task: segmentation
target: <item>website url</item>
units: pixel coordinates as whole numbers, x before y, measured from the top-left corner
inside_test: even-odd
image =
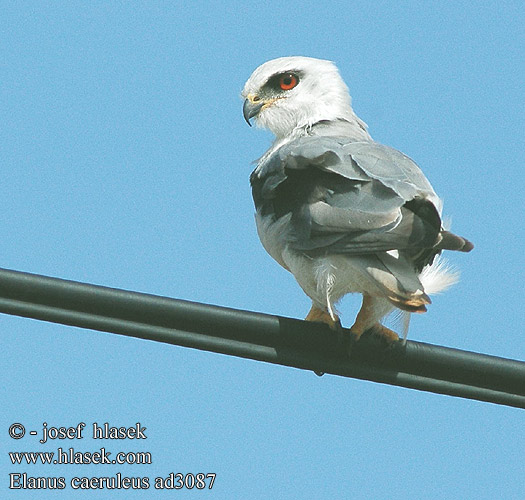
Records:
[[[66,450],[59,448],[56,453],[52,452],[8,452],[12,464],[50,464],[54,465],[59,464],[152,464],[151,453],[147,452],[120,452],[116,453],[115,458],[109,458],[112,453],[103,448],[94,452],[83,452],[75,451],[73,447]]]

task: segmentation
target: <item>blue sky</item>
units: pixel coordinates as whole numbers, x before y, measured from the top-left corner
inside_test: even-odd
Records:
[[[419,163],[445,202],[445,213],[453,218],[453,229],[476,243],[472,254],[449,255],[450,262],[461,270],[461,283],[436,299],[427,314],[413,318],[410,339],[525,360],[523,285],[525,108],[523,104],[525,15],[522,1],[484,2],[300,2],[292,0],[285,3],[241,2],[0,2],[0,63],[1,267],[184,299],[299,318],[307,314],[310,304],[293,279],[263,251],[256,234],[248,179],[252,162],[266,150],[272,137],[243,123],[239,93],[250,72],[266,60],[285,55],[305,55],[334,60],[351,90],[355,112],[368,123],[373,138],[407,153]],[[216,499],[323,498],[384,499],[521,499],[525,488],[524,413],[520,410],[330,376],[319,377],[304,371],[0,314],[2,337],[0,419],[3,434],[0,461],[2,498],[165,498],[172,493],[151,489],[143,491],[8,491],[8,472],[25,472],[32,476],[96,477],[116,475],[153,478],[174,472],[217,473],[213,490],[176,492],[180,498],[201,496]],[[8,426],[17,421],[34,430],[96,422],[129,427],[140,421],[147,429],[147,441],[104,442],[108,451],[149,451],[152,465],[92,466],[10,466],[7,451],[55,451],[60,446],[95,452],[102,444],[87,437],[81,441],[40,443],[29,435],[16,442],[7,437]],[[343,325],[351,325],[359,302],[351,296],[342,303]]]

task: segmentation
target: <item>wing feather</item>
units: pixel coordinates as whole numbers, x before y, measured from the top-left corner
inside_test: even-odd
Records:
[[[374,142],[350,142],[344,137],[306,136],[284,145],[262,162],[252,174],[251,180],[255,204],[263,215],[269,215],[277,219],[291,213],[287,242],[292,248],[311,254],[330,253],[364,254],[397,249],[413,249],[432,248],[437,242],[441,228],[440,201],[429,182],[416,164],[400,152]]]

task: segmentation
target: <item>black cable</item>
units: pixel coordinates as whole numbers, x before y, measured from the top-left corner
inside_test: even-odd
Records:
[[[341,333],[332,331],[324,325],[309,323],[299,320],[203,304],[8,270],[0,269],[0,312],[32,318],[210,351],[320,372],[328,373],[511,406],[525,408],[525,362],[518,361],[412,341],[396,343],[387,348],[373,337],[364,337],[355,346],[349,359]]]

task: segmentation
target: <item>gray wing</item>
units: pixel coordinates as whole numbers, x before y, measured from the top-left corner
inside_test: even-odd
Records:
[[[419,168],[410,158],[393,149],[374,142],[349,142],[347,138],[310,136],[297,139],[282,147],[261,163],[250,177],[255,204],[260,214],[277,219],[290,214],[289,232],[284,236],[291,247],[311,255],[327,253],[364,254],[396,249],[411,249],[417,251],[434,248],[441,239],[440,200]]]

